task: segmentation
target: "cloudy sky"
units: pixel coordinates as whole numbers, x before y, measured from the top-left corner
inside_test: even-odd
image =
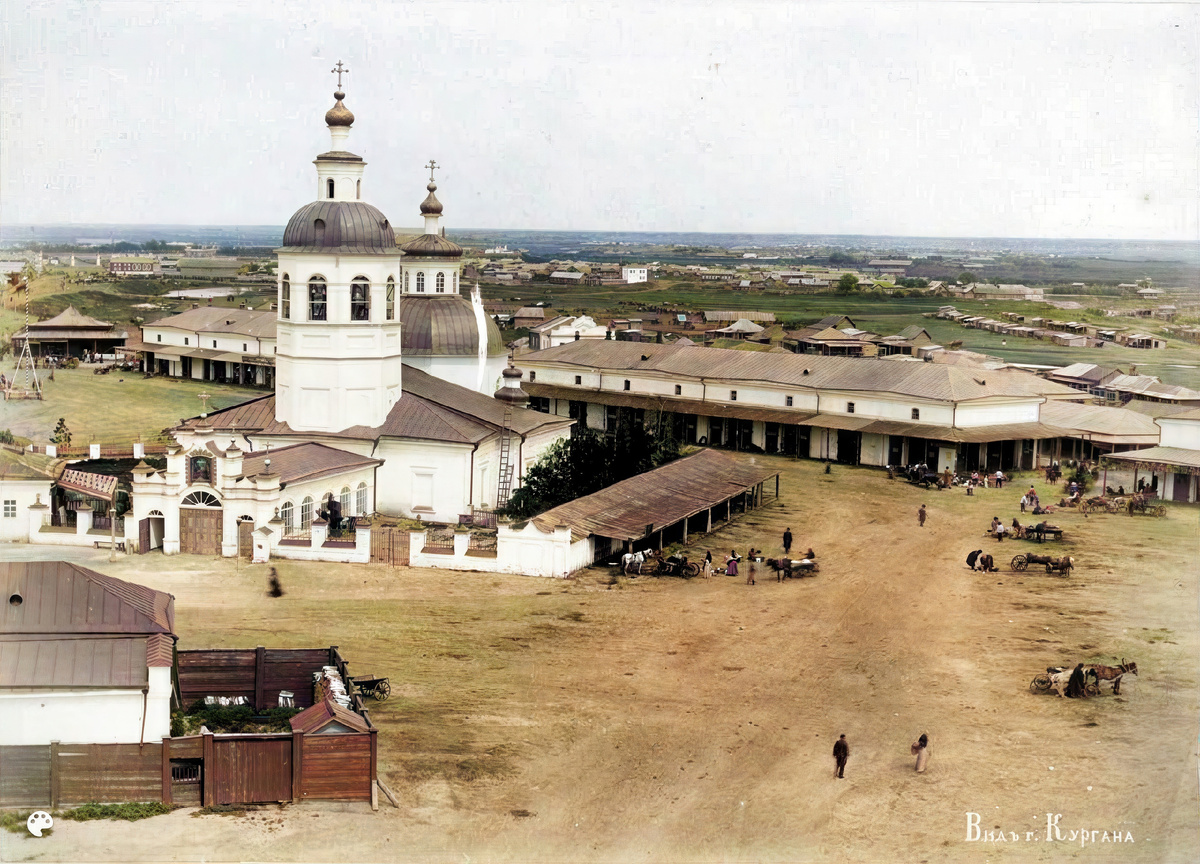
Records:
[[[1193,240],[1198,237],[1198,7],[1192,3],[776,2],[324,2],[76,2],[0,3],[0,218],[9,224],[67,222],[277,225],[316,195],[312,157],[329,146],[322,114],[332,105],[333,63],[346,62],[346,103],[357,116],[350,147],[369,161],[363,194],[399,225],[415,225],[429,158],[440,162],[439,191],[450,228],[736,231],[964,236],[1097,237]]]

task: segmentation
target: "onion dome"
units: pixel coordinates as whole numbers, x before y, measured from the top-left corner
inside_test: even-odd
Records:
[[[399,298],[399,318],[401,325],[401,350],[404,357],[427,357],[450,356],[479,357],[480,326],[471,303],[460,295],[405,295]],[[494,356],[506,353],[501,333],[494,320],[485,315],[484,321],[487,356]]]
[[[345,93],[339,89],[334,95],[336,101],[334,106],[325,114],[325,121],[328,126],[337,126],[350,127],[355,119],[353,114],[344,104],[342,100],[345,98]]]
[[[406,255],[416,257],[426,257],[457,258],[463,256],[463,248],[439,234],[422,234],[405,243],[400,247]]]
[[[522,371],[510,364],[502,372],[503,382],[501,387],[493,395],[496,399],[510,404],[514,407],[524,407],[528,402],[528,396],[521,387]]]
[[[437,187],[435,182],[431,181],[427,186],[428,194],[426,198],[420,206],[420,212],[424,215],[432,214],[435,215],[441,215],[443,211],[443,206],[437,198],[435,194]]]
[[[339,251],[348,254],[358,253],[395,254],[395,235],[387,217],[375,207],[360,201],[325,201],[313,202],[301,208],[291,217],[284,231],[282,247],[287,250],[304,251]]]

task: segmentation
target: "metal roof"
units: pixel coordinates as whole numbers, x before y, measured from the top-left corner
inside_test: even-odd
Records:
[[[1155,444],[1159,441],[1160,429],[1150,416],[1122,408],[1072,403],[1061,403],[1049,402],[1042,406],[1040,416],[1044,422],[1071,430],[1073,435],[1084,434],[1095,440],[1111,443],[1136,444]]]
[[[657,530],[714,506],[780,473],[771,462],[751,456],[706,449],[656,469],[620,482],[599,491],[551,509],[531,519],[542,531],[549,532],[563,524],[571,529],[573,539],[593,535],[621,540],[635,540],[645,536],[647,524]]]
[[[1151,447],[1143,449],[1106,454],[1102,456],[1102,460],[1116,460],[1144,465],[1163,466],[1159,469],[1180,467],[1192,469],[1200,469],[1200,451],[1171,447]]]
[[[733,322],[744,319],[749,321],[773,323],[775,319],[775,314],[771,312],[749,311],[704,311],[704,321],[715,322]]]
[[[526,382],[521,387],[532,396],[586,401],[598,404],[640,408],[667,412],[695,414],[701,416],[748,419],[789,424],[805,424],[816,416],[814,412],[797,409],[759,407],[747,404],[711,402],[646,394],[636,394],[624,391],[603,391],[587,390]]]
[[[64,687],[111,688],[143,687],[148,681],[147,637],[122,638],[22,639],[7,640],[0,636],[0,687],[60,688]]]
[[[459,294],[425,296],[403,296],[399,303],[399,318],[402,324],[401,337],[402,354],[406,356],[477,356],[480,336],[479,325],[472,303]],[[481,316],[485,330],[488,356],[493,356],[507,353],[500,330],[491,317],[485,314]]]
[[[685,351],[677,346],[602,340],[579,340],[524,356],[525,364],[543,363],[617,371],[654,371],[669,377],[730,381],[764,381],[816,390],[890,392],[938,401],[955,402],[994,397],[1081,396],[1076,390],[1024,372],[976,369],[929,363],[896,363],[874,358],[850,358],[786,353],[747,352],[715,348]]]
[[[20,603],[6,602],[0,604],[0,634],[90,634],[109,633],[144,634],[173,632],[174,599],[172,595],[111,577],[69,562],[49,561],[45,562],[0,562],[0,594],[3,598],[20,597]]]
[[[29,328],[35,330],[45,328],[81,328],[108,329],[114,327],[111,323],[101,321],[81,313],[72,306],[68,306],[64,311],[49,319],[30,324]]]
[[[400,246],[406,257],[421,257],[454,258],[462,256],[463,248],[459,245],[438,234],[426,234],[417,235]]]
[[[306,481],[359,469],[383,464],[383,460],[368,457],[313,442],[307,442],[274,449],[256,452],[243,458],[243,476],[255,476],[267,471],[265,461],[270,458],[270,473],[279,475],[281,486],[300,481]],[[210,443],[210,450],[216,445]]]
[[[128,331],[114,329],[108,330],[68,329],[31,329],[28,333],[24,331],[14,334],[13,339],[23,340],[28,335],[29,340],[34,343],[49,341],[64,341],[73,339],[86,340],[123,340],[128,338]]]
[[[321,200],[305,205],[292,216],[285,229],[280,251],[304,251],[318,249],[328,252],[342,252],[348,254],[396,254],[396,244],[394,232],[385,215],[375,207],[360,201],[335,201]],[[323,221],[324,228],[318,232],[317,220]]]

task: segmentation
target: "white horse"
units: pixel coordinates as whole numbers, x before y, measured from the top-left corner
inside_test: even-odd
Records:
[[[636,572],[640,575],[642,566],[647,558],[643,550],[635,553],[624,553],[621,560],[623,572],[627,573],[636,568]]]

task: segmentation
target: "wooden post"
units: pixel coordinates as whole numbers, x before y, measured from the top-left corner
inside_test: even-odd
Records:
[[[255,684],[254,703],[256,712],[264,710],[267,706],[264,705],[265,689],[265,646],[257,646],[255,654]]]
[[[168,806],[172,804],[171,774],[170,759],[170,737],[162,737],[161,768],[162,781],[161,799],[163,804]]]
[[[713,507],[709,507],[707,513],[707,518],[705,532],[710,534],[712,529],[713,513]]]
[[[57,809],[60,800],[61,774],[59,766],[59,757],[60,741],[52,741],[49,746],[50,748],[50,809]]]
[[[294,729],[292,737],[292,804],[301,801],[302,784],[303,732]]]
[[[775,496],[777,500],[780,493],[780,475],[776,473],[775,478]]]
[[[203,734],[203,766],[202,789],[202,805],[207,807],[215,805],[216,772],[214,741],[212,732],[205,730]]]
[[[377,779],[377,729],[373,728],[369,731],[370,737],[370,776],[373,781]]]

